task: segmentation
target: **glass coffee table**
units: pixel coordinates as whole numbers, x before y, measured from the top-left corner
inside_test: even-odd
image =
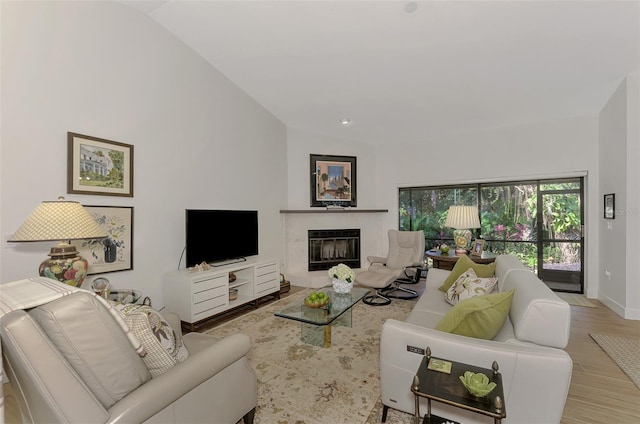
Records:
[[[353,288],[350,293],[335,293],[332,289],[327,287],[318,290],[324,291],[329,297],[330,301],[326,306],[319,308],[311,308],[306,306],[303,299],[288,305],[281,310],[275,313],[276,316],[301,322],[301,340],[305,343],[326,348],[331,347],[331,330],[333,326],[341,326],[352,327],[352,307],[369,293],[370,289],[358,288]]]

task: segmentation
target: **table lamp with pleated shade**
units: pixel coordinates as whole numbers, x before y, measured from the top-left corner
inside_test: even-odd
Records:
[[[69,240],[95,239],[106,238],[107,234],[87,211],[78,202],[68,201],[61,198],[57,201],[45,201],[41,203],[8,241],[13,242],[38,242],[56,240],[62,240],[59,244],[52,247],[49,254],[50,258],[41,263],[39,269],[39,275],[55,279],[67,284],[78,287],[82,284],[87,274],[88,264],[86,260],[79,255],[74,245],[70,244]]]
[[[449,208],[445,224],[446,227],[455,228],[453,233],[456,246],[456,254],[465,254],[469,248],[472,234],[470,229],[480,228],[480,223],[478,213],[478,208],[475,206],[468,206],[454,205]]]

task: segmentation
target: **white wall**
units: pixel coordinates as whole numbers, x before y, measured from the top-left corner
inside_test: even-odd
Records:
[[[287,140],[287,161],[288,209],[310,209],[310,154],[318,154],[348,156],[356,156],[357,178],[357,205],[358,209],[377,208],[377,191],[374,183],[377,172],[376,165],[376,151],[374,147],[368,144],[346,139],[337,138],[293,128],[289,128]]]
[[[587,174],[585,223],[587,231],[585,254],[585,286],[589,298],[597,295],[597,274],[596,260],[598,242],[597,221],[599,203],[590,199],[598,199],[598,180],[590,177],[597,175],[598,158],[597,153],[597,117],[593,116],[483,131],[447,139],[430,141],[421,145],[380,148],[377,155],[378,161],[377,188],[379,206],[397,211],[398,187],[409,186],[448,184],[466,182],[523,180],[530,177],[543,178]],[[396,217],[389,217],[387,225],[397,225]],[[388,167],[384,163],[402,163],[402,166]]]
[[[320,154],[350,156],[356,156],[357,188],[357,209],[378,209],[375,181],[376,167],[375,149],[368,144],[317,134],[302,130],[289,128],[287,143],[287,162],[288,210],[311,209],[321,212],[312,214],[283,214],[282,220],[284,228],[283,235],[285,241],[284,264],[283,270],[294,285],[317,287],[327,285],[329,281],[325,271],[307,272],[308,247],[307,236],[307,229],[333,229],[356,228],[361,229],[361,264],[364,269],[369,265],[365,257],[372,255],[381,255],[382,245],[387,235],[381,231],[384,216],[395,213],[391,210],[387,213],[322,213],[322,208],[310,208],[310,178],[310,154]]]
[[[599,248],[599,262],[601,270],[599,293],[599,298],[612,309],[625,318],[640,319],[640,264],[638,260],[640,253],[638,242],[640,235],[640,174],[638,168],[640,161],[640,133],[638,126],[640,111],[639,105],[640,89],[638,73],[625,78],[600,113],[599,126],[599,153],[601,158],[600,171],[600,199],[604,194],[615,193],[615,219],[611,220],[600,219],[601,242]]]
[[[260,219],[260,254],[279,258],[283,249],[279,210],[286,206],[286,129],[284,125],[163,28],[145,16],[116,2],[2,2],[2,54],[1,235],[6,240],[42,200],[54,200],[58,195],[90,205],[134,206],[134,270],[104,274],[116,288],[135,288],[150,296],[155,307],[163,307],[162,276],[167,271],[176,269],[184,243],[184,208],[258,209]],[[135,145],[134,198],[85,195],[66,195],[67,131],[76,132]],[[4,242],[0,254],[0,281],[6,282],[35,275],[40,261],[45,258],[52,243],[21,244],[10,248]],[[212,242],[223,243],[229,233]]]
[[[640,261],[638,261],[640,254],[640,206],[640,152],[640,72],[627,76],[627,156],[627,207],[625,211],[627,218],[627,227],[629,236],[626,241],[626,255],[627,259],[626,274],[626,299],[625,318],[640,320]]]
[[[599,201],[597,170],[598,164],[598,118],[594,116],[551,122],[479,132],[442,140],[431,140],[419,145],[366,146],[343,140],[314,137],[297,132],[288,136],[288,158],[289,204],[291,208],[308,206],[309,182],[299,175],[308,175],[308,154],[322,146],[327,147],[316,153],[354,155],[358,157],[358,189],[359,195],[358,206],[389,209],[389,213],[384,215],[379,229],[380,251],[372,254],[384,255],[387,248],[386,230],[398,227],[398,187],[501,180],[517,180],[532,177],[550,177],[587,175],[586,202],[586,223],[587,229],[585,261],[587,295],[592,298],[597,296],[598,270],[597,261]]]

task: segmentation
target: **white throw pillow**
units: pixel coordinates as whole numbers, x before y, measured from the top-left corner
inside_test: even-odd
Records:
[[[142,359],[153,377],[161,375],[178,363],[188,358],[189,354],[180,337],[175,333],[173,329],[163,318],[159,312],[149,306],[130,304],[114,304],[114,308],[122,314],[125,321],[132,331],[143,345],[147,353]]]
[[[471,267],[461,275],[448,290],[445,296],[445,300],[452,305],[456,304],[460,301],[473,297],[490,294],[494,291],[497,285],[497,278],[478,278],[473,269]]]

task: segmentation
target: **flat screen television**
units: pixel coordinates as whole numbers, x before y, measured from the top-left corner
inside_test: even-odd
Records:
[[[246,210],[214,210],[186,209],[186,267],[192,267],[203,262],[212,263],[229,260],[244,258],[258,254],[258,211]]]

